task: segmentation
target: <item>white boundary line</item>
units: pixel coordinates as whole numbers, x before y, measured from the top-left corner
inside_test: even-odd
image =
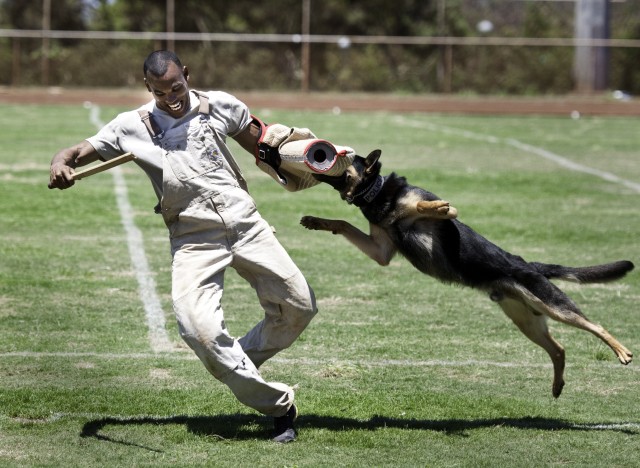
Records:
[[[325,359],[291,358],[273,357],[268,362],[290,365],[325,366],[351,366],[374,367],[394,366],[401,367],[476,367],[551,368],[551,364],[521,363],[469,360],[456,361],[442,360],[414,360],[374,359],[351,360]],[[20,351],[14,352],[0,353],[0,359],[16,357],[25,358],[46,358],[50,357],[65,358],[100,358],[110,360],[151,359],[164,358],[176,360],[198,360],[197,356],[187,350],[183,352],[176,352],[165,354],[141,353],[110,353],[88,352],[38,352]]]
[[[274,357],[270,359],[269,363],[281,364],[290,366],[297,365],[305,366],[326,367],[336,366],[341,367],[357,366],[365,368],[386,367],[390,366],[401,367],[492,367],[508,368],[552,368],[551,363],[511,362],[488,361],[478,360],[443,360],[437,359],[429,360],[389,359],[370,359],[366,358],[349,360],[343,360],[332,358],[326,359]],[[186,349],[174,348],[173,352],[161,353],[111,353],[89,352],[39,352],[21,351],[0,353],[0,359],[15,358],[37,358],[99,359],[112,360],[165,359],[183,361],[194,361],[198,360],[196,355]],[[605,368],[619,368],[617,361],[598,361],[589,365]],[[640,367],[626,366],[624,371],[635,372],[640,372]]]
[[[515,139],[509,138],[505,139],[494,136],[476,133],[470,131],[442,125],[435,124],[428,122],[418,122],[399,116],[394,119],[399,125],[425,129],[432,131],[484,142],[494,144],[505,144],[537,156],[539,156],[551,161],[565,168],[576,172],[580,172],[595,176],[609,182],[624,186],[640,194],[640,184],[620,177],[614,174],[577,163],[569,159],[539,147],[527,144]]]
[[[509,145],[522,150],[542,157],[568,169],[577,172],[581,172],[595,176],[607,181],[624,186],[640,194],[640,184],[624,179],[614,174],[577,163],[566,158],[541,148],[524,143],[514,139],[506,139],[505,142]]]
[[[133,210],[130,204],[125,180],[120,166],[111,169],[114,182],[114,187],[122,224],[126,233],[128,248],[132,265],[135,271],[139,287],[139,294],[143,304],[147,321],[150,345],[154,352],[163,352],[172,351],[174,347],[167,334],[164,313],[156,289],[156,285],[149,267],[145,251],[142,233],[135,225]],[[84,106],[90,110],[90,121],[98,130],[105,125],[100,118],[100,107],[87,101]]]
[[[521,363],[472,360],[451,361],[447,360],[413,360],[373,359],[352,360],[292,358],[273,357],[268,362],[289,365],[326,366],[347,366],[380,367],[390,366],[405,367],[484,367],[529,368],[551,368],[551,364]],[[139,353],[110,353],[88,352],[34,352],[24,351],[0,353],[0,359],[16,357],[25,358],[46,358],[51,357],[77,359],[88,358],[100,358],[110,360],[152,359],[163,358],[178,360],[198,360],[197,356],[187,350],[183,352],[177,352],[165,354]]]

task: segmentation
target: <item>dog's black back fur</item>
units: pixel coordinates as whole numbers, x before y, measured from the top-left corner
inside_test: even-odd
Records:
[[[366,201],[361,197],[353,198],[352,203],[359,207],[368,221],[385,229],[400,253],[422,272],[446,282],[457,283],[496,294],[496,282],[514,280],[528,288],[537,296],[544,295],[543,299],[548,301],[550,291],[539,291],[538,280],[540,276],[550,279],[556,278],[579,282],[603,282],[618,279],[634,268],[634,264],[626,260],[602,265],[576,268],[527,261],[500,248],[457,219],[447,220],[426,219],[408,220],[395,216],[398,201],[417,194],[423,200],[439,200],[436,195],[423,189],[409,184],[405,178],[392,173],[385,178],[383,187],[372,201]],[[381,164],[378,160],[369,168],[364,158],[357,156],[352,167],[363,177],[353,191],[359,192],[360,188],[371,186],[373,181],[379,176]],[[336,177],[318,176],[319,180],[328,183],[341,193],[348,182],[345,175]]]
[[[489,241],[458,220],[442,220],[420,219],[414,222],[420,226],[408,226],[400,220],[393,221],[387,226],[387,231],[401,254],[422,272],[444,281],[458,283],[471,287],[487,290],[491,289],[491,283],[507,276],[519,277],[524,275],[539,274],[538,269],[518,256],[512,255]],[[367,220],[375,224],[379,224],[393,213],[395,200],[408,196],[410,192],[418,192],[425,200],[438,200],[436,195],[423,189],[408,184],[405,178],[392,173],[387,177],[383,188],[380,193],[371,203],[360,207]]]

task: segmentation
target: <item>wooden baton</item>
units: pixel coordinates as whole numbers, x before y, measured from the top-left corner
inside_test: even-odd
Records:
[[[73,173],[73,180],[79,180],[84,178],[107,170],[135,159],[136,157],[130,152],[129,152],[122,155],[102,163],[93,166],[84,170]]]

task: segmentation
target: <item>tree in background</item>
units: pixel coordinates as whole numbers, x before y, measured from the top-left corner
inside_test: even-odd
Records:
[[[317,91],[362,91],[419,93],[439,91],[516,94],[564,93],[572,90],[573,47],[537,47],[359,44],[348,41],[347,36],[440,36],[467,37],[485,35],[504,37],[573,37],[573,2],[442,0],[312,0],[310,34],[344,37],[340,42],[310,44],[310,89]],[[302,77],[301,43],[292,41],[262,43],[244,42],[175,41],[175,50],[193,70],[193,86],[202,88],[300,90]],[[0,0],[0,27],[7,29],[41,29],[44,1],[51,1],[51,30],[133,31],[161,32],[167,30],[166,0]],[[48,54],[50,63],[49,84],[65,86],[138,86],[140,78],[140,62],[151,50],[168,47],[166,42],[147,40],[68,40],[51,40]],[[175,32],[269,34],[301,34],[302,0],[272,0],[268,2],[215,0],[175,0]],[[0,84],[41,84],[42,39],[0,38]],[[614,48],[611,55],[611,82],[613,87],[640,94],[639,48]],[[614,38],[640,39],[640,11],[634,2],[612,3],[612,31]],[[494,29],[485,33],[475,26],[485,19]]]
[[[8,63],[10,65],[0,67],[0,78],[2,83],[10,83],[17,79],[25,84],[31,84],[40,82],[40,78],[43,49],[41,39],[18,38],[8,38],[2,40],[2,50],[11,51],[9,56],[0,55],[0,64]],[[0,3],[0,27],[9,29],[40,30],[43,26],[43,1],[3,0]],[[82,31],[86,29],[84,10],[86,6],[82,0],[51,0],[52,4],[50,20],[51,29],[60,30]],[[76,46],[78,41],[71,39],[64,39],[53,42],[48,52],[48,59],[52,62],[63,60],[68,49]],[[60,77],[54,76],[52,81],[58,81]],[[56,70],[55,65],[50,68]]]

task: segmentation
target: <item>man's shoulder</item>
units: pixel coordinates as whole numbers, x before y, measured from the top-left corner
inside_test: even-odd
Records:
[[[233,95],[231,93],[219,90],[209,90],[205,91],[199,90],[193,90],[196,94],[205,95],[209,100],[209,102],[215,105],[228,104],[242,104],[240,100]]]
[[[146,110],[151,112],[152,108],[147,105],[144,105],[137,108],[121,112],[116,115],[102,128],[101,132],[110,131],[119,134],[133,134],[144,133],[145,129],[142,120],[142,115],[138,112],[141,110]]]
[[[193,92],[199,95],[205,95],[210,98],[214,97],[223,98],[227,96],[231,96],[231,94],[227,92],[220,90],[210,90],[192,89]]]
[[[140,111],[144,111],[151,112],[153,109],[153,105],[145,104],[137,108],[124,111],[116,115],[114,119],[120,122],[126,122],[139,121],[141,117]]]

